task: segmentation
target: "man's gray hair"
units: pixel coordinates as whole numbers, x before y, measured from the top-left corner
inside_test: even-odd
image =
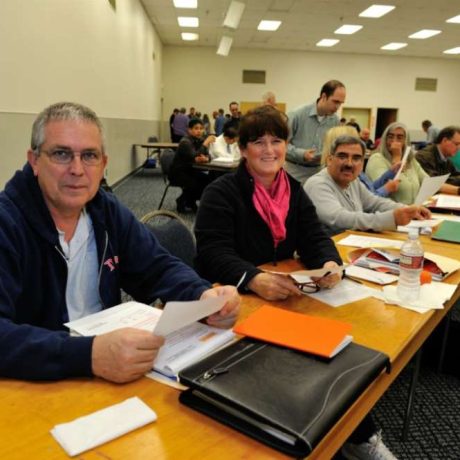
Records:
[[[102,145],[102,153],[105,153],[105,146],[103,126],[99,118],[93,110],[81,104],[69,102],[58,102],[46,108],[38,115],[33,124],[31,139],[31,148],[37,155],[45,140],[45,127],[49,122],[56,121],[66,121],[70,120],[87,122],[96,125],[101,135]]]
[[[330,155],[334,155],[338,148],[342,145],[360,145],[362,152],[363,155],[365,155],[366,149],[366,147],[364,143],[359,137],[348,135],[342,135],[340,136],[339,136],[332,142],[330,150]]]

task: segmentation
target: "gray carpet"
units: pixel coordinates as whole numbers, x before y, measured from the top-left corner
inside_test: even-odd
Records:
[[[403,371],[372,411],[376,424],[382,429],[385,443],[400,460],[437,460],[460,460],[460,322],[453,321],[448,348],[446,369],[457,376],[446,373],[438,374],[428,364],[435,363],[438,356],[438,341],[425,348],[423,352],[426,358],[420,375],[416,395],[410,433],[407,442],[401,442],[403,420],[411,374],[410,366]],[[140,218],[148,212],[157,209],[165,186],[161,173],[158,169],[142,169],[113,188],[116,196]],[[172,186],[168,191],[162,208],[176,211],[175,199],[179,196],[181,190]],[[180,214],[192,229],[195,215],[191,212]],[[458,307],[453,316],[454,320],[459,318]]]

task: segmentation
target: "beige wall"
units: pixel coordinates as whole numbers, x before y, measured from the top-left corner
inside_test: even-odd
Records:
[[[249,50],[233,48],[228,58],[215,55],[215,48],[164,47],[163,75],[164,87],[163,93],[164,103],[164,120],[174,107],[193,105],[203,112],[210,113],[221,106],[227,111],[229,101],[259,100],[267,90],[274,91],[278,100],[286,102],[288,111],[315,100],[323,83],[332,78],[342,80],[347,87],[346,107],[372,107],[372,117],[374,124],[377,107],[399,108],[399,120],[407,124],[410,130],[419,130],[422,119],[430,118],[436,126],[441,127],[453,123],[459,123],[460,92],[456,90],[460,76],[460,61],[456,59],[437,59],[405,58],[390,56],[379,56],[310,52]],[[266,84],[242,84],[242,69],[251,70],[266,70]],[[415,77],[438,78],[438,91],[434,93],[428,92],[415,92]]]
[[[107,133],[107,144],[110,157],[108,168],[108,182],[113,183],[127,174],[142,161],[144,157],[132,158],[131,143],[146,141],[149,135],[158,134],[161,108],[162,45],[139,0],[117,0],[115,12],[107,0],[0,0],[0,163],[0,184],[1,188],[14,171],[23,165],[34,116],[47,105],[62,100],[81,102],[93,108],[103,120]]]

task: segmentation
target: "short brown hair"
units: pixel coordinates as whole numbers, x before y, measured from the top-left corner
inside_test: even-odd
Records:
[[[242,149],[247,147],[248,142],[252,142],[266,134],[270,134],[286,141],[287,141],[289,132],[286,114],[269,105],[264,105],[255,108],[247,112],[241,120],[239,128],[239,145]]]

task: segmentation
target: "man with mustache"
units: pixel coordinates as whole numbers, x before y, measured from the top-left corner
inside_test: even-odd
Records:
[[[330,152],[326,160],[326,168],[308,179],[304,186],[306,192],[315,205],[319,219],[331,235],[337,234],[347,229],[380,231],[393,230],[399,225],[406,225],[413,219],[426,219],[430,217],[430,211],[423,207],[414,205],[406,206],[372,194],[358,178],[362,170],[365,151],[365,145],[357,136],[340,136],[332,143]]]

